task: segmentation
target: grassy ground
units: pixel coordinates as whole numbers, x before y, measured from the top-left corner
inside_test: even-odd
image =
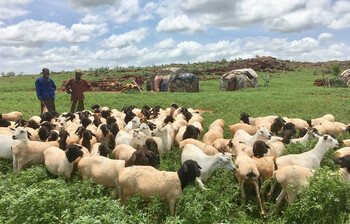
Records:
[[[157,202],[145,203],[138,197],[131,199],[128,206],[122,207],[113,199],[117,196],[113,190],[82,182],[78,173],[68,184],[61,178],[55,179],[47,173],[44,166],[36,166],[15,174],[11,169],[11,162],[0,161],[0,223],[155,223],[167,222],[172,223],[258,223],[263,222],[260,217],[258,204],[252,191],[246,203],[242,203],[239,188],[236,180],[231,173],[221,170],[216,172],[207,184],[211,191],[203,191],[196,185],[189,186],[185,191],[177,206],[177,217],[169,217],[167,205]],[[313,87],[313,81],[317,78],[322,78],[312,74],[312,68],[294,72],[272,74],[268,87],[263,87],[264,82],[262,78],[271,74],[259,73],[259,88],[230,92],[219,91],[219,80],[200,81],[200,93],[170,93],[134,92],[127,94],[103,93],[86,92],[86,109],[97,103],[120,110],[123,106],[134,105],[140,108],[146,104],[152,107],[158,105],[165,108],[174,102],[181,106],[213,111],[203,113],[205,130],[214,119],[223,118],[228,125],[238,122],[240,113],[246,112],[253,116],[275,115],[311,119],[331,112],[339,122],[350,123],[349,88],[333,88]],[[314,190],[306,189],[306,197],[294,205],[283,209],[283,213],[279,215],[274,214],[274,203],[263,204],[267,214],[266,223],[347,223],[349,217],[349,185],[336,178],[325,180],[331,169],[336,169],[332,162],[332,151],[325,156],[324,165],[313,185]],[[12,77],[0,78],[0,114],[16,110],[23,112],[25,120],[40,113],[40,105],[36,97],[34,83],[38,76]],[[162,162],[159,169],[176,171],[180,166],[180,152],[176,147],[168,159]],[[69,111],[69,95],[64,93],[56,93],[56,108],[58,112]],[[312,140],[307,146],[288,146],[289,152],[310,150],[317,142]],[[70,73],[51,76],[59,89],[65,79],[72,77]],[[230,139],[231,135],[226,129],[225,137]],[[98,79],[99,77],[86,76],[87,79]]]

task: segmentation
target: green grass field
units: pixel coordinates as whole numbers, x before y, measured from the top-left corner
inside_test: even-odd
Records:
[[[178,216],[172,217],[168,216],[168,206],[155,200],[151,203],[144,203],[140,197],[132,198],[127,206],[121,207],[115,199],[116,194],[113,190],[83,182],[78,173],[69,184],[61,178],[56,179],[48,174],[44,166],[34,166],[16,174],[12,170],[12,162],[0,161],[0,223],[165,223],[300,223],[349,223],[350,215],[350,184],[329,175],[332,169],[339,169],[332,162],[333,153],[329,151],[322,162],[323,168],[317,172],[317,178],[312,179],[312,188],[303,189],[305,197],[288,207],[284,207],[279,215],[274,214],[274,203],[263,203],[267,217],[265,221],[260,218],[258,203],[252,191],[246,203],[242,203],[238,183],[231,173],[221,170],[216,172],[207,184],[211,191],[203,191],[195,184],[187,187],[176,208]],[[271,75],[269,86],[232,92],[219,91],[219,80],[200,81],[200,93],[172,93],[134,92],[126,94],[87,92],[84,107],[89,108],[96,103],[120,110],[123,106],[134,105],[140,108],[145,105],[154,106],[159,105],[163,108],[169,107],[171,103],[176,103],[180,106],[212,111],[203,114],[205,132],[213,120],[220,118],[225,119],[226,125],[238,122],[240,113],[245,112],[253,116],[275,115],[306,119],[316,118],[328,113],[333,114],[337,121],[350,124],[350,100],[349,88],[326,88],[313,86],[313,80],[323,77],[313,75],[312,68],[305,68],[300,71],[284,73],[275,73]],[[36,97],[34,82],[38,76],[0,77],[0,113],[15,111],[23,112],[25,120],[40,113],[40,104]],[[180,167],[180,152],[176,147],[168,159],[162,162],[159,169],[175,171]],[[59,91],[56,95],[56,111],[65,112],[69,110],[70,96]],[[288,152],[300,152],[309,150],[317,143],[315,139],[305,146],[288,146]],[[59,89],[63,81],[72,77],[70,72],[51,76]],[[261,77],[269,75],[269,73],[259,73],[259,85],[265,83]],[[224,131],[226,139],[232,137],[228,129]],[[86,76],[87,79],[98,79],[99,77]],[[338,138],[350,138],[349,133]]]

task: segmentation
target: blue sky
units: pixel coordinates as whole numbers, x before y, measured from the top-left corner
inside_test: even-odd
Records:
[[[256,56],[271,56],[281,59],[313,62],[335,60],[350,60],[350,0],[222,0],[163,0],[155,1],[133,0],[0,0],[0,72],[13,71],[17,74],[38,74],[44,66],[53,71],[71,71],[77,68],[86,70],[90,68],[124,66],[148,66],[175,63],[214,61],[223,59],[232,60],[239,58],[252,58]]]

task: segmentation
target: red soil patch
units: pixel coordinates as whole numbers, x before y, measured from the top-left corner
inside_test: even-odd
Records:
[[[207,112],[209,112],[211,114],[214,112],[211,110],[206,110],[196,109],[194,110],[198,110],[201,114]]]

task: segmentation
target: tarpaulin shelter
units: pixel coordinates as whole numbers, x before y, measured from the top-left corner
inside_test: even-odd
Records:
[[[167,92],[165,91],[174,92],[199,92],[199,83],[198,76],[192,74],[189,70],[175,67],[169,67],[171,68],[166,68],[159,71],[151,76],[151,77],[148,81],[147,89],[158,91]]]
[[[246,68],[245,69],[241,69],[233,70],[223,75],[220,81],[220,89],[223,90],[232,91],[239,90],[243,88],[257,88],[258,86],[258,76],[256,72],[252,69]]]
[[[340,77],[343,78],[345,78],[350,79],[350,69],[346,69],[346,70],[342,72]]]

